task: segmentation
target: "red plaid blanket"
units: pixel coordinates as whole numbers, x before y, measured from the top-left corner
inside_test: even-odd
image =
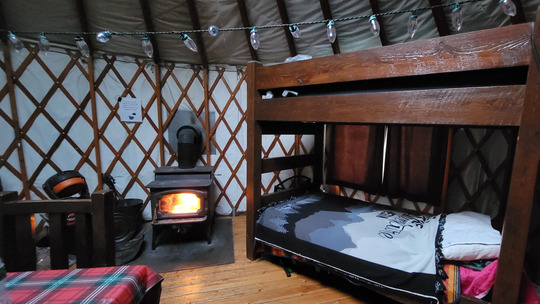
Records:
[[[49,270],[22,272],[12,272],[7,274],[7,281],[6,285],[14,303],[112,303],[116,304],[125,303],[139,303],[149,289],[163,280],[162,276],[145,266],[138,265],[132,266],[103,267],[71,270]]]

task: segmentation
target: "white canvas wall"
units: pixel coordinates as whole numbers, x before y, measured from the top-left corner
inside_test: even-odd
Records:
[[[92,124],[95,120],[100,133],[99,156],[101,163],[101,172],[109,172],[115,179],[118,190],[128,198],[139,198],[146,200],[148,195],[145,185],[153,180],[155,167],[166,165],[176,165],[170,147],[166,143],[163,150],[165,163],[160,162],[160,147],[158,143],[158,105],[155,93],[155,68],[152,64],[131,58],[117,58],[113,56],[95,56],[93,69],[96,86],[95,102],[96,114],[92,110],[88,78],[88,64],[77,58],[74,52],[56,49],[47,55],[36,54],[24,48],[20,53],[11,52],[13,70],[19,75],[15,87],[15,101],[20,128],[26,127],[27,131],[22,141],[25,168],[21,168],[17,150],[13,148],[15,133],[11,123],[14,113],[11,108],[9,94],[0,95],[0,152],[7,161],[0,168],[0,176],[5,190],[22,191],[24,170],[29,178],[35,175],[29,190],[31,200],[47,198],[40,186],[57,171],[76,169],[85,177],[91,192],[98,187],[97,151],[93,145],[94,133]],[[216,120],[212,133],[216,153],[211,155],[207,164],[204,155],[198,165],[215,165],[215,183],[213,192],[218,214],[229,214],[246,211],[245,196],[246,174],[244,153],[246,148],[246,90],[244,69],[228,66],[212,66],[209,70],[209,110],[215,114]],[[204,75],[199,67],[171,65],[160,68],[163,85],[162,90],[162,123],[174,113],[174,109],[198,111],[204,106]],[[115,113],[116,100],[121,96],[141,98],[143,113],[143,123],[123,123]],[[0,74],[0,88],[7,92],[6,74],[4,69]],[[148,207],[144,215],[149,219],[150,211]],[[40,113],[42,105],[46,111]],[[69,137],[62,137],[63,131]]]

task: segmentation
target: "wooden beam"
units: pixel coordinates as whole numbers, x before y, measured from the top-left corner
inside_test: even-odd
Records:
[[[520,66],[525,66],[529,64],[530,51],[527,47],[509,48],[508,45],[529,45],[531,35],[531,24],[518,24],[498,28],[458,34],[447,37],[441,37],[392,45],[382,48],[378,48],[343,54],[335,57],[323,57],[301,62],[294,62],[263,67],[257,72],[259,76],[255,88],[259,90],[341,82],[393,77],[403,77],[441,73],[459,72],[469,69],[479,70]],[[462,41],[469,41],[469,45],[463,45]],[[317,71],[326,71],[318,74]]]
[[[92,119],[92,125],[94,136],[94,145],[96,161],[96,170],[97,178],[98,182],[97,189],[102,189],[103,183],[102,176],[101,151],[100,147],[101,135],[99,131],[98,118],[97,104],[96,97],[96,88],[94,76],[93,63],[92,56],[88,58],[88,72],[89,92],[91,101]]]
[[[389,43],[386,32],[384,24],[383,19],[378,17],[377,19],[380,27],[379,36],[381,43],[384,46],[389,45]],[[370,5],[374,14],[378,14],[381,13],[379,5],[377,0],[370,0]]]
[[[22,143],[24,135],[21,129],[20,124],[15,92],[15,84],[17,79],[13,72],[11,56],[11,50],[9,44],[6,40],[3,44],[4,61],[8,92],[12,119],[14,123],[13,128],[15,133],[14,135],[19,162],[21,177],[21,182],[23,186],[22,193],[26,199],[30,199],[30,195],[28,179],[26,168],[25,158],[23,150],[23,145]]]
[[[439,34],[439,36],[446,36],[450,34],[449,26],[448,26],[444,12],[443,8],[437,6],[441,5],[441,0],[429,0],[429,4],[434,8],[431,9],[433,17],[435,21]]]
[[[283,170],[285,169],[296,168],[304,167],[316,164],[317,158],[316,154],[305,154],[303,155],[286,156],[282,157],[268,158],[263,159],[261,164],[261,173],[265,173]]]
[[[197,45],[198,51],[199,56],[204,69],[207,70],[208,68],[208,61],[202,36],[201,32],[197,32],[193,34]],[[200,25],[198,13],[196,5],[195,0],[187,0],[187,4],[190,12],[190,16],[193,29],[200,30]]]
[[[155,31],[151,16],[151,12],[150,7],[147,0],[139,0],[145,24],[146,30],[149,32],[155,32]],[[153,34],[149,34],[148,37],[152,45],[153,49],[153,57],[154,63],[158,64],[161,60],[159,48],[157,42],[156,36]]]
[[[283,29],[287,42],[289,50],[291,57],[293,57],[297,55],[297,51],[295,47],[294,38],[291,33],[288,27],[283,27]],[[284,24],[290,24],[290,22],[284,0],[276,0],[281,19],[283,25]]]
[[[5,19],[4,7],[2,6],[5,5],[4,2],[0,2],[0,29],[8,30]],[[7,40],[7,34],[9,34],[5,31],[2,31],[0,35],[0,39],[4,42],[8,41]]]
[[[211,142],[210,137],[211,139],[210,116],[210,103],[209,80],[209,71],[207,67],[203,71],[204,77],[203,81],[204,93],[204,106],[205,116],[204,127],[206,131],[205,141],[204,145],[206,154],[206,164],[211,166]]]
[[[78,17],[80,25],[82,32],[90,32],[90,31],[87,20],[87,16],[84,3],[84,0],[76,0],[76,4]],[[85,39],[90,51],[90,57],[94,56],[93,55],[94,47],[93,49],[93,44],[91,39]],[[82,37],[85,38],[89,38],[87,37]]]
[[[493,292],[493,304],[518,303],[519,292],[522,275],[530,221],[536,182],[539,178],[540,150],[540,121],[537,114],[540,110],[540,71],[538,67],[538,50],[540,46],[540,42],[538,38],[540,34],[540,11],[538,11],[532,37],[532,47],[531,64],[529,65],[528,76],[520,125],[512,170],[512,174],[502,234],[503,236],[500,255],[498,262],[498,269],[504,269],[505,273],[496,277]]]
[[[331,122],[340,123],[357,123],[428,124],[477,125],[518,126],[520,122],[520,117],[525,89],[525,85],[509,85],[503,86],[469,87],[437,89],[425,89],[405,91],[337,94],[330,97],[322,95],[268,99],[257,103],[254,113],[254,119],[264,121],[272,120],[277,121],[274,117],[279,117],[279,121]],[[352,110],[359,99],[370,111]],[[479,109],[485,108],[488,103],[489,109],[479,114]],[[284,102],[292,98],[295,102]],[[380,102],[381,98],[385,99],[384,103]],[[322,117],[319,113],[326,113]]]
[[[327,20],[332,20],[333,18],[328,0],[320,0],[321,9],[323,13],[324,18]],[[340,54],[339,41],[337,36],[336,39],[331,45],[332,45],[333,53],[336,54]]]
[[[251,28],[246,7],[245,2],[244,0],[237,0],[238,8],[239,8],[243,24],[244,27]],[[250,31],[244,31],[249,50],[251,55],[251,59],[255,61],[258,61],[258,57],[257,53],[252,47],[250,41]]]
[[[161,136],[159,136],[159,151],[160,165],[163,166],[165,165],[164,147],[163,132],[164,134],[163,122],[162,105],[163,101],[161,91],[162,84],[161,83],[161,76],[160,69],[159,65],[155,64],[154,66],[155,70],[155,91],[157,103],[158,125],[158,131]]]
[[[259,256],[255,251],[255,244],[254,240],[255,232],[256,210],[260,209],[261,205],[261,171],[262,159],[261,155],[262,151],[262,134],[260,126],[255,119],[255,104],[261,100],[261,97],[256,94],[256,69],[259,64],[253,62],[248,64],[246,74],[248,95],[247,96],[247,139],[246,160],[247,165],[246,180],[246,200],[247,210],[252,212],[247,212],[246,237],[246,251],[248,259],[253,260]]]

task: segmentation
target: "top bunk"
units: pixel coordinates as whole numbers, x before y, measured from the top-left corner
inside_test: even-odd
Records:
[[[529,23],[411,42],[368,50],[297,62],[267,66],[252,62],[248,64],[248,77],[252,79],[249,90],[253,92],[253,116],[256,121],[293,121],[349,123],[424,124],[496,126],[519,126],[523,103],[531,46],[532,24]],[[284,89],[299,93],[294,97],[282,97]],[[261,96],[270,90],[275,98],[265,99]]]

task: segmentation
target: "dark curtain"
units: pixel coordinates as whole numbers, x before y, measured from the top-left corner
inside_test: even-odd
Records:
[[[445,169],[448,138],[448,129],[443,127],[407,126],[389,126],[388,135],[388,144],[385,175],[384,180],[384,187],[389,197],[401,197],[414,201],[425,202],[434,205],[440,205]]]
[[[445,170],[448,135],[448,129],[443,127],[405,126],[389,126],[383,179],[384,126],[372,125],[336,125],[331,135],[329,150],[329,162],[327,179],[328,183],[365,191],[371,194],[378,194],[408,199],[412,201],[425,202],[434,205],[440,205]]]
[[[382,162],[384,139],[384,126],[350,125],[335,125],[330,135],[329,155],[327,183],[362,190],[372,194],[378,194],[382,189]]]

